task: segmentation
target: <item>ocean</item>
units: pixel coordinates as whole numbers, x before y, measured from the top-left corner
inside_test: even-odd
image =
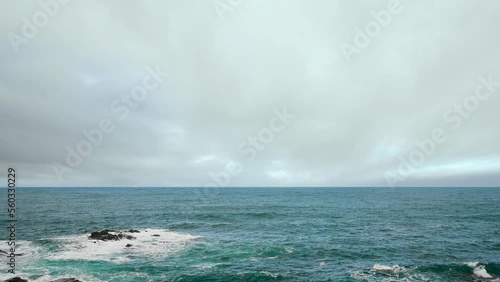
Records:
[[[1,255],[0,280],[17,276],[33,281],[49,281],[64,277],[73,277],[83,281],[365,281],[500,281],[500,189],[491,188],[232,188],[209,190],[190,188],[24,188],[17,188],[16,200],[16,252],[23,255],[16,257],[16,275],[9,274],[6,255]],[[105,229],[118,231],[139,230],[134,233],[124,232],[136,238],[114,241],[88,240],[89,233]],[[7,190],[1,189],[5,216],[0,214],[3,238],[8,238],[7,205]],[[0,242],[0,249],[8,252],[7,240]]]

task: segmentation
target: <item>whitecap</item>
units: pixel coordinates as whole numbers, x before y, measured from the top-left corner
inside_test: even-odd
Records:
[[[485,267],[480,265],[480,266],[475,267],[473,271],[474,275],[478,276],[477,277],[489,279],[493,278],[493,276],[492,276],[486,271]]]
[[[476,267],[478,264],[478,262],[467,262],[464,264],[472,268]]]
[[[388,266],[380,264],[376,264],[370,268],[371,271],[376,272],[381,272],[397,274],[403,272],[404,272],[407,270],[403,267],[398,266],[400,265]]]
[[[220,265],[220,263],[202,263],[204,264],[200,264],[196,265],[197,268],[202,269],[208,269],[218,266],[216,265]]]
[[[392,272],[393,268],[391,266],[387,266],[380,264],[376,264],[370,268],[372,269],[370,270],[375,271],[383,271]]]
[[[21,265],[24,267],[29,266],[38,259],[40,258],[40,247],[36,244],[32,242],[23,240],[16,240],[15,251],[16,257],[15,255],[16,272],[17,276],[25,275],[19,271],[19,266]],[[6,263],[10,262],[10,249],[12,246],[7,245],[8,241],[0,241],[0,246],[6,246],[1,250],[7,253],[1,253],[0,258],[0,281],[7,279],[13,276],[7,272],[11,267]]]
[[[277,276],[277,275],[272,273],[268,271],[262,271],[259,273],[264,274],[267,276],[271,276],[269,277],[276,278]]]

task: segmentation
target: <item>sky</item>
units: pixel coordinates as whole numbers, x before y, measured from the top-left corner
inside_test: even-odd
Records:
[[[499,1],[427,0],[417,1],[251,0],[133,1],[111,0],[5,1],[0,12],[0,157],[0,182],[7,183],[7,168],[15,168],[18,186],[53,187],[65,186],[182,187],[387,186],[500,186],[500,72]]]

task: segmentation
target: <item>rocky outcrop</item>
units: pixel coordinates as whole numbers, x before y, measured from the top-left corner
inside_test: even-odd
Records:
[[[127,234],[123,232],[112,230],[105,229],[105,230],[100,231],[92,232],[88,238],[88,239],[104,241],[116,241],[124,239],[133,240],[137,238],[135,237]]]
[[[131,244],[127,244],[126,247],[132,247],[134,245]]]
[[[127,231],[130,233],[140,233],[140,231],[139,230],[131,229]]]
[[[23,279],[19,277],[15,277],[8,279],[3,282],[28,282],[28,280]]]
[[[50,281],[53,282],[83,282],[79,280],[74,278],[61,278],[56,280]],[[5,282],[28,282],[28,280],[20,278],[21,277],[15,277],[2,281]]]

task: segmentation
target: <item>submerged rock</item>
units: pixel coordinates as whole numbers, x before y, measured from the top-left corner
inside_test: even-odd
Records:
[[[83,282],[75,278],[62,278],[51,281],[52,282]],[[28,280],[20,278],[21,277],[15,277],[2,281],[5,282],[28,282]]]
[[[132,233],[140,233],[140,231],[139,230],[131,229],[127,232]]]
[[[115,233],[117,233],[116,231],[112,230],[106,230],[108,229],[100,231],[92,232],[88,238],[90,239],[106,241],[113,240],[113,241],[117,240],[121,240],[120,239]]]
[[[132,247],[134,245],[131,244],[127,244],[126,247]]]
[[[154,234],[150,236],[159,237],[161,236],[158,234]]]
[[[92,232],[88,238],[88,239],[106,241],[117,241],[123,239],[133,240],[137,238],[119,231],[105,229],[105,230],[100,231]]]
[[[15,277],[5,280],[5,282],[28,282],[28,280],[23,279],[19,277]]]

